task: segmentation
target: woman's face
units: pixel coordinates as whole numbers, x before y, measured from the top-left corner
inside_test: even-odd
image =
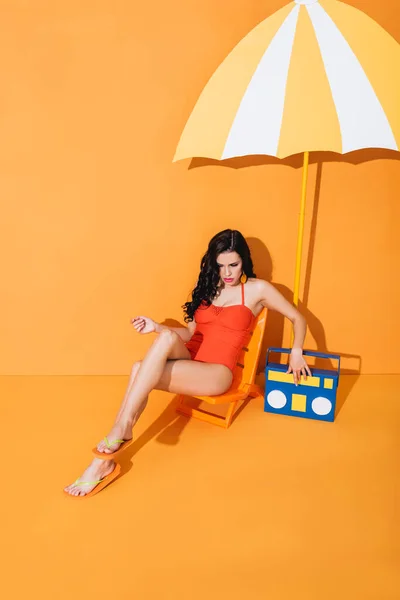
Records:
[[[238,284],[242,273],[242,260],[239,254],[235,252],[225,252],[217,255],[217,264],[222,282],[224,283],[226,287],[230,286],[234,286]]]

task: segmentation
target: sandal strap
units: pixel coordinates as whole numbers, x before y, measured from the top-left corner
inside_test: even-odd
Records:
[[[98,484],[104,480],[102,479],[97,481],[89,482],[79,482],[78,478],[74,484],[75,485],[91,485]]]
[[[110,443],[106,435],[106,437],[104,439],[105,442],[108,448],[109,448],[114,444],[119,443],[121,444],[125,442],[125,440],[114,440],[111,442]]]

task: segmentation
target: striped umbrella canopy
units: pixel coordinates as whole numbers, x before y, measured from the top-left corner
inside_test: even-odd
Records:
[[[337,0],[295,0],[256,26],[231,52],[213,74],[200,96],[185,126],[173,161],[195,157],[204,157],[220,160],[249,155],[268,155],[280,158],[305,152],[294,292],[294,303],[298,302],[308,160],[310,151],[330,151],[342,154],[366,148],[400,149],[400,46],[385,30],[363,12]]]

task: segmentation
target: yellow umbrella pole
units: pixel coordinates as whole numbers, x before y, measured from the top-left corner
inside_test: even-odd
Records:
[[[296,258],[294,289],[294,297],[293,302],[295,306],[298,306],[299,292],[301,269],[302,250],[304,229],[305,210],[306,194],[308,173],[309,159],[309,152],[304,152],[303,170],[302,185],[301,202],[299,219]],[[294,338],[294,334],[292,329],[291,340],[291,347],[293,344]]]

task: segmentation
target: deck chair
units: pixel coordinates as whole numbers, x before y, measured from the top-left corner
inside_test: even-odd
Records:
[[[197,418],[224,428],[228,428],[233,420],[239,402],[251,397],[263,396],[263,390],[255,382],[258,362],[260,355],[266,322],[266,314],[267,310],[265,307],[255,321],[251,338],[247,348],[243,348],[239,356],[237,364],[233,374],[234,375],[232,384],[229,390],[223,394],[218,396],[194,396],[178,395],[178,401],[177,412],[184,415]],[[185,403],[186,398],[194,398],[212,404],[229,404],[225,417],[210,413],[204,410],[198,408],[194,408]]]

